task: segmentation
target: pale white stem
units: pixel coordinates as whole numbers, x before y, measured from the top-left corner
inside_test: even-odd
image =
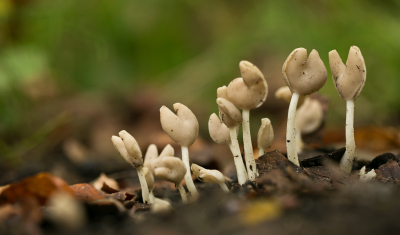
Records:
[[[244,185],[248,178],[247,179],[247,174],[245,166],[243,162],[242,157],[240,150],[239,144],[237,138],[237,134],[236,127],[231,127],[230,129],[229,127],[231,142],[229,145],[231,151],[233,155],[234,161],[236,168],[237,172],[238,182],[240,185]]]
[[[265,154],[265,152],[264,148],[260,147],[259,150],[259,157],[260,157]]]
[[[297,127],[296,132],[296,142],[297,152],[298,154],[302,152],[304,147],[304,142],[302,140],[300,129],[299,131]]]
[[[219,182],[219,185],[223,191],[229,193],[230,191],[225,183],[221,182],[220,184]]]
[[[346,103],[346,151],[340,162],[340,169],[348,173],[350,173],[352,169],[353,163],[355,156],[355,148],[356,150],[354,135],[354,101],[352,100],[347,100]]]
[[[149,191],[146,180],[144,175],[143,168],[144,167],[140,166],[136,168],[137,170],[138,176],[140,183],[142,191],[142,193],[143,203],[148,204],[152,203],[151,202],[149,196]]]
[[[191,170],[190,166],[189,157],[188,147],[182,146],[181,145],[182,155],[182,160],[187,170],[184,178],[188,189],[193,200],[196,200],[199,196],[199,194],[195,186],[191,176]]]
[[[252,144],[250,130],[249,118],[249,114],[250,110],[243,109],[242,114],[242,122],[243,138],[245,157],[246,165],[247,169],[248,177],[250,181],[255,181],[255,180],[258,175],[258,173],[254,157]]]
[[[149,199],[151,204],[153,204],[155,200],[155,197],[153,193],[153,190],[150,190],[149,195]]]
[[[288,160],[289,160],[296,165],[299,166],[299,162],[296,147],[296,130],[295,126],[296,112],[297,105],[299,98],[299,94],[298,94],[294,92],[292,95],[291,101],[289,106],[287,124],[286,140],[287,152]]]
[[[181,185],[183,184],[176,184],[176,188],[178,189],[180,193],[182,198],[182,202],[185,203],[187,203],[187,195],[185,190],[183,186]]]

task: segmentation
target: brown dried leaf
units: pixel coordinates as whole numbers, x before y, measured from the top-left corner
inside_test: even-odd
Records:
[[[387,164],[382,165],[378,168],[379,170],[379,172],[377,172],[377,179],[380,180],[395,182],[398,184],[400,184],[400,169],[399,164],[395,161],[391,159],[386,163]]]
[[[77,184],[70,186],[77,199],[86,202],[90,202],[98,200],[102,200],[106,199],[106,197],[103,193],[92,186],[88,184],[84,183],[80,184]]]

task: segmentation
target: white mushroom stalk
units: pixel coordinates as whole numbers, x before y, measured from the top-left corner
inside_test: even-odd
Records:
[[[224,144],[228,145],[233,155],[234,162],[236,167],[238,182],[240,185],[244,185],[247,180],[247,174],[245,166],[243,162],[238,143],[236,131],[237,127],[231,127],[234,129],[231,136],[231,132],[229,128],[221,121],[214,112],[210,117],[208,124],[209,132],[211,137],[216,143],[220,144]],[[192,166],[193,168],[193,163]]]
[[[289,160],[296,165],[299,166],[299,161],[296,148],[296,130],[295,126],[296,114],[296,109],[300,96],[312,94],[322,88],[326,81],[327,77],[327,71],[316,50],[312,50],[307,60],[307,50],[303,48],[297,48],[288,57],[285,62],[282,69],[283,76],[286,83],[292,93],[288,114],[287,129],[286,135],[287,155]]]
[[[148,204],[150,203],[149,190],[146,182],[145,175],[143,171],[143,160],[141,151],[139,146],[135,139],[128,132],[124,131],[119,132],[119,137],[113,135],[111,139],[116,149],[125,160],[130,164],[137,170],[142,192],[143,203]]]
[[[258,134],[257,139],[257,143],[259,150],[259,156],[261,156],[265,154],[265,149],[271,148],[270,147],[274,139],[274,135],[273,128],[271,122],[268,118],[264,118],[262,119],[261,120],[261,125]]]
[[[193,172],[194,175],[202,182],[214,184],[218,184],[224,192],[230,192],[228,188],[225,183],[225,178],[221,172],[217,170],[209,170],[202,167],[196,164],[192,164],[191,168]]]
[[[365,182],[372,181],[376,176],[377,175],[374,169],[373,169],[367,173],[365,173],[366,169],[366,167],[364,166],[360,169],[359,176],[359,180]]]
[[[188,170],[186,169],[185,165],[179,158],[167,156],[162,159],[163,166],[159,167],[155,169],[155,175],[160,178],[164,180],[166,180],[175,183],[175,184],[181,195],[183,203],[187,203],[187,201],[188,201],[186,192],[181,183]]]
[[[251,109],[259,108],[266,100],[268,92],[268,85],[261,71],[253,64],[247,61],[240,61],[239,66],[241,72],[242,78],[237,78],[230,82],[227,89],[227,94],[231,102],[238,107],[242,109],[242,118],[243,138],[247,171],[249,180],[254,181],[258,175],[258,173],[255,162],[252,143],[251,139],[249,113]]]
[[[160,110],[160,118],[161,124],[163,129],[169,137],[181,146],[182,154],[182,160],[186,167],[187,171],[185,176],[185,180],[187,187],[190,192],[193,199],[198,199],[199,194],[195,186],[191,176],[190,168],[188,147],[192,145],[196,139],[198,135],[198,131],[199,127],[198,122],[196,117],[190,109],[184,105],[176,102],[173,106],[176,114],[166,107],[162,106]]]
[[[329,62],[335,86],[339,94],[346,102],[346,151],[340,162],[340,169],[348,173],[351,172],[353,163],[355,156],[355,149],[356,149],[354,137],[354,101],[357,99],[363,88],[366,80],[366,68],[364,59],[359,48],[353,45],[350,49],[346,64],[344,64],[336,50],[330,51],[329,54]]]

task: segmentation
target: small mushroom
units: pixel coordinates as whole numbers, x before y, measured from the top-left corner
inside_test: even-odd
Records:
[[[181,195],[183,203],[187,203],[187,197],[186,192],[181,183],[185,175],[188,170],[186,168],[184,163],[178,158],[174,157],[166,156],[167,157],[163,157],[162,162],[163,162],[163,166],[155,169],[155,175],[161,179],[175,183],[175,184]]]
[[[120,137],[116,136],[112,136],[111,140],[112,140],[114,146],[123,158],[137,170],[142,192],[143,203],[147,204],[150,203],[149,192],[145,177],[143,170],[143,163],[142,154],[139,146],[134,138],[126,131],[122,131],[118,133]]]
[[[157,214],[167,213],[167,212],[171,211],[172,207],[169,201],[157,198],[155,198],[154,202],[151,207],[151,212]]]
[[[359,177],[360,181],[366,182],[371,181],[372,181],[372,179],[376,177],[377,174],[376,173],[374,169],[373,169],[367,173],[365,173],[366,168],[364,165],[360,170],[359,174],[360,178]]]
[[[224,192],[229,192],[229,190],[225,183],[225,179],[223,175],[220,171],[216,170],[209,170],[202,167],[196,164],[192,164],[191,168],[193,172],[194,175],[202,182],[214,184],[218,184]]]
[[[327,71],[316,50],[312,50],[307,60],[307,50],[303,48],[297,48],[290,54],[284,63],[282,71],[285,82],[292,92],[292,95],[289,107],[288,116],[286,137],[287,153],[288,159],[296,165],[299,166],[299,162],[296,147],[296,130],[295,126],[296,114],[296,109],[300,95],[308,95],[319,90],[325,84],[327,77]]]
[[[220,144],[224,144],[228,145],[234,157],[234,161],[236,168],[237,172],[238,182],[240,185],[244,185],[247,179],[247,173],[240,153],[239,144],[234,145],[231,143],[237,141],[237,135],[233,133],[234,137],[230,135],[230,130],[218,117],[214,112],[210,117],[208,124],[209,132],[211,137],[216,143]],[[240,154],[240,157],[237,157],[237,154]],[[232,127],[236,129],[238,127]],[[230,139],[233,138],[233,140]],[[237,134],[236,130],[235,131]]]
[[[240,61],[239,66],[241,72],[242,78],[237,78],[230,82],[227,89],[227,95],[233,104],[242,109],[242,121],[243,137],[245,156],[247,171],[249,180],[254,181],[258,175],[258,173],[254,157],[252,143],[251,139],[249,114],[250,110],[260,107],[266,100],[268,92],[268,85],[261,71],[253,64],[247,61]]]
[[[162,163],[161,159],[166,156],[174,156],[174,151],[173,147],[169,144],[166,145],[160,154],[161,155],[158,155],[158,151],[156,146],[153,144],[151,144],[148,148],[148,149],[145,156],[144,162],[144,166],[148,168],[152,173],[154,176],[154,169],[158,167],[162,166],[163,163]]]
[[[191,175],[190,168],[188,147],[192,145],[196,139],[198,135],[199,125],[196,117],[190,109],[184,105],[176,102],[173,106],[176,114],[166,107],[162,106],[160,110],[160,119],[163,130],[168,134],[170,138],[180,145],[181,145],[182,155],[182,160],[186,166],[187,172],[185,176],[185,181],[192,198],[195,199],[199,196],[198,192],[193,182]]]
[[[287,86],[283,86],[285,87],[280,87],[275,93],[275,98],[278,99],[279,99],[287,103],[287,104],[291,104],[290,103],[292,96],[292,92],[291,92],[289,87]],[[306,96],[302,95],[301,95],[298,102],[297,107],[298,108],[302,105]]]
[[[143,171],[147,185],[148,185],[149,193],[149,199],[151,204],[153,204],[155,199],[153,192],[154,186],[154,177],[152,172],[147,167],[143,167]]]
[[[271,145],[274,139],[274,135],[273,128],[271,122],[268,118],[264,118],[262,119],[261,120],[261,125],[258,134],[257,138],[257,142],[259,150],[259,156],[260,156],[264,155],[265,151],[265,149],[270,148]]]
[[[348,58],[345,66],[336,50],[329,51],[329,62],[335,86],[339,94],[346,102],[346,151],[340,162],[340,168],[350,174],[355,156],[355,149],[356,149],[354,137],[354,102],[358,97],[364,86],[366,79],[366,68],[364,59],[359,48],[355,46],[352,46],[349,51]]]

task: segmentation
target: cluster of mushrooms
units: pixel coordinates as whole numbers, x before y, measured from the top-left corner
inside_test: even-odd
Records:
[[[173,104],[174,112],[163,105],[160,110],[160,119],[163,130],[170,138],[181,146],[182,160],[174,156],[174,148],[168,144],[159,155],[155,144],[149,145],[144,159],[135,138],[125,131],[120,131],[119,136],[112,136],[112,141],[115,147],[122,157],[137,170],[142,190],[143,204],[165,205],[169,203],[153,196],[154,177],[173,182],[180,193],[184,203],[196,200],[199,194],[192,179],[191,172],[201,181],[207,183],[218,184],[224,192],[230,192],[225,183],[225,177],[220,171],[207,169],[195,164],[190,165],[188,148],[194,143],[198,135],[199,125],[196,117],[190,109],[181,103]],[[251,109],[259,108],[265,101],[268,93],[268,86],[263,74],[256,66],[247,61],[240,61],[239,66],[242,76],[231,81],[228,86],[224,86],[217,89],[217,102],[219,110],[219,116],[214,113],[210,116],[208,124],[210,136],[216,143],[228,145],[232,153],[237,172],[238,184],[243,185],[248,181],[255,181],[259,174],[256,167],[250,131],[249,114]],[[323,120],[323,110],[319,102],[307,96],[321,89],[327,80],[327,70],[317,51],[313,49],[307,59],[307,49],[299,48],[292,51],[284,63],[282,71],[287,87],[283,87],[275,93],[276,97],[289,103],[286,138],[287,158],[294,164],[299,166],[298,154],[302,151],[304,145],[301,139],[301,135],[313,132],[320,126]],[[351,171],[355,155],[354,127],[354,102],[363,88],[366,78],[366,69],[364,59],[358,47],[352,45],[345,65],[335,50],[329,52],[329,61],[334,83],[339,94],[346,102],[347,109],[346,116],[346,151],[340,163],[340,169],[348,173]],[[271,146],[274,136],[272,125],[268,118],[263,118],[257,137],[257,145],[260,157]],[[238,129],[242,125],[244,152],[243,159],[238,140]],[[363,167],[364,171],[360,172],[360,180],[370,180],[376,175],[373,171],[366,173]],[[181,184],[184,178],[189,195]]]

